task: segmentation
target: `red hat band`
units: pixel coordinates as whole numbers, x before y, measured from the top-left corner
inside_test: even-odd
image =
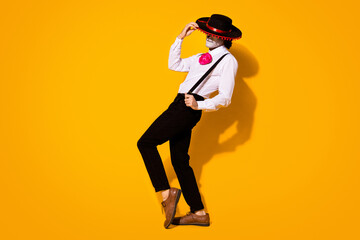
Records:
[[[227,31],[222,30],[212,27],[209,25],[208,24],[209,20],[207,23],[206,21],[206,26],[211,30],[218,33],[224,33],[222,34],[226,33],[230,33],[231,31],[231,29]]]

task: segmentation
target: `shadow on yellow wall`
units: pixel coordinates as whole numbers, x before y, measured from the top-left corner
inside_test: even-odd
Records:
[[[234,44],[230,50],[237,60],[239,65],[237,74],[235,86],[230,106],[226,108],[222,108],[215,112],[203,113],[201,120],[193,130],[191,144],[189,153],[190,157],[190,163],[195,173],[198,183],[201,193],[201,175],[203,166],[209,162],[217,154],[235,151],[237,146],[244,144],[250,138],[254,119],[254,114],[256,106],[256,97],[244,80],[245,77],[251,77],[257,74],[259,67],[257,60],[244,46]],[[176,177],[175,172],[170,170],[172,167],[170,159],[166,159],[164,163],[169,181],[172,182]],[[226,131],[236,125],[235,133],[231,134],[224,140],[220,142],[220,136]],[[202,197],[203,202],[206,210],[205,198]]]

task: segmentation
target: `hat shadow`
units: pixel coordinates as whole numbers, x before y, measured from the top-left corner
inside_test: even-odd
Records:
[[[259,69],[258,62],[248,49],[241,45],[232,44],[231,52],[238,61],[238,69],[231,104],[227,107],[214,112],[203,112],[202,117],[198,124],[193,128],[191,141],[189,150],[190,160],[190,164],[195,174],[200,192],[202,184],[201,180],[202,170],[203,166],[213,159],[216,154],[218,154],[235,151],[237,147],[243,144],[250,139],[254,120],[254,116],[257,100],[254,94],[244,80],[244,78],[256,75]],[[171,161],[168,158],[164,163],[168,178],[170,183],[177,178],[175,173],[172,169]],[[222,134],[230,128],[236,132],[224,140],[220,139]],[[207,208],[205,199],[202,195],[202,200],[206,210]]]

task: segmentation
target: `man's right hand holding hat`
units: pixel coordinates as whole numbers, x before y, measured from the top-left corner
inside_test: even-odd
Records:
[[[183,39],[188,36],[194,31],[199,28],[198,24],[194,22],[190,22],[192,23],[187,24],[180,34],[179,34],[178,38],[181,39]]]

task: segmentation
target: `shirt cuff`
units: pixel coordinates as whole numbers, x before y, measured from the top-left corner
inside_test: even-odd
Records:
[[[198,107],[196,107],[200,110],[205,109],[205,105],[204,101],[197,101]]]
[[[181,39],[177,37],[176,36],[176,41],[182,42],[184,40],[182,39]]]

